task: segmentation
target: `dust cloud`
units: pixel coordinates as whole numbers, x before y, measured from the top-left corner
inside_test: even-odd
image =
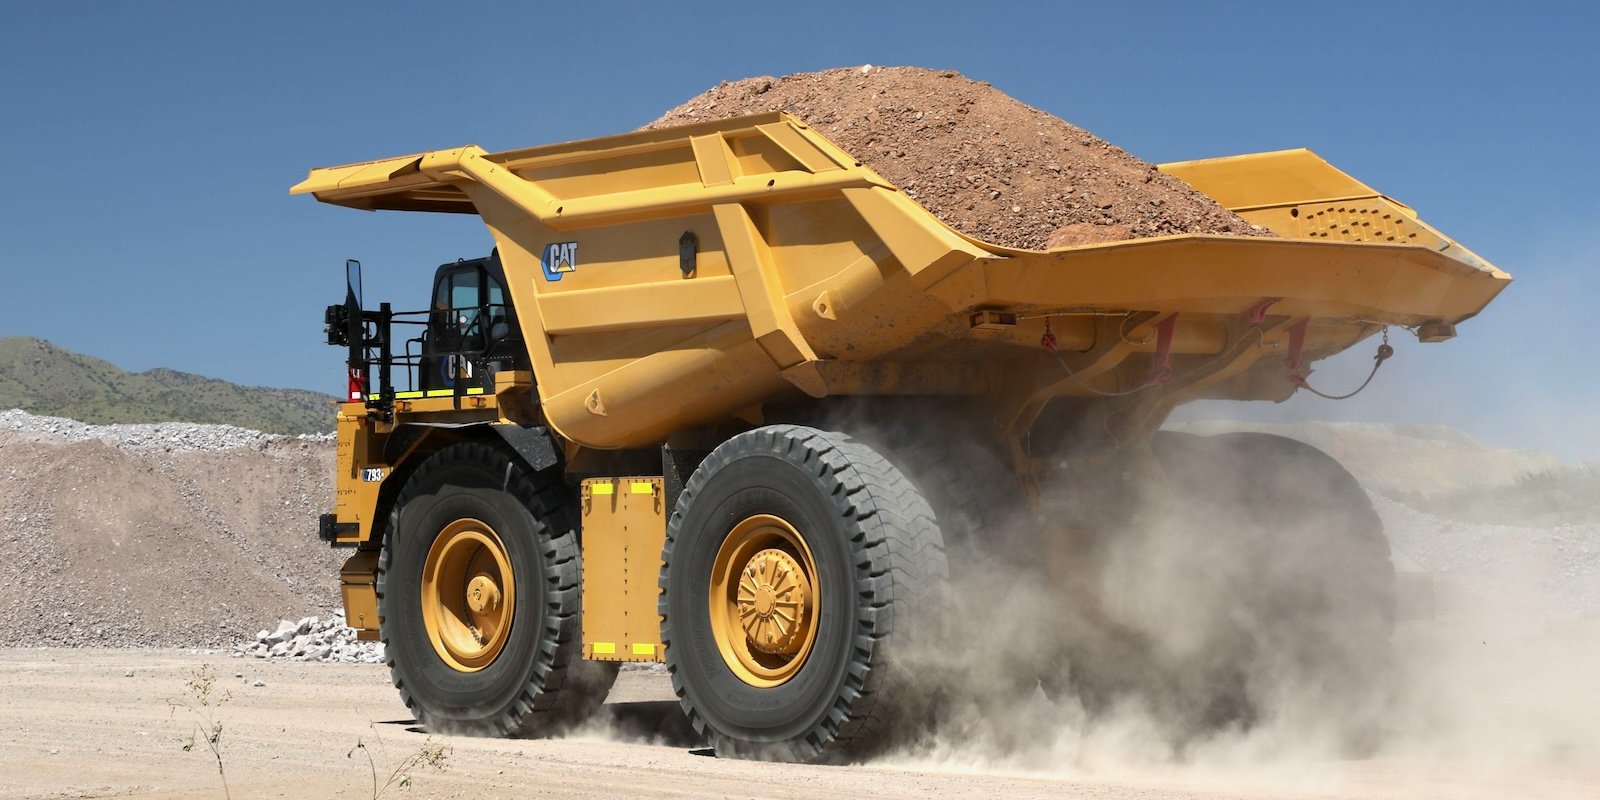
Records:
[[[1563,586],[1514,534],[1475,539],[1486,580],[1459,573],[1439,592],[1421,575],[1401,575],[1398,607],[1381,526],[1439,523],[1398,516],[1320,454],[1251,435],[1208,438],[1164,433],[1155,446],[1159,467],[1130,481],[1139,488],[1118,499],[1117,522],[1095,536],[1054,528],[1085,500],[1066,474],[1041,482],[1039,516],[1008,500],[976,508],[944,499],[943,524],[969,528],[970,542],[951,544],[951,586],[942,631],[901,658],[936,705],[922,733],[875,762],[905,768],[1112,777],[1177,776],[1188,782],[1320,790],[1332,766],[1349,759],[1449,764],[1452,771],[1503,777],[1525,767],[1600,764],[1600,618],[1570,603]]]

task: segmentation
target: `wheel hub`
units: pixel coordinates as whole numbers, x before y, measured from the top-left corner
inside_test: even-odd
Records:
[[[424,562],[421,598],[424,626],[436,653],[447,666],[459,672],[475,672],[491,664],[504,648],[513,620],[515,585],[508,552],[497,533],[484,522],[473,519],[459,519],[445,526],[437,535]]]
[[[714,638],[727,666],[740,680],[752,686],[765,688],[781,685],[797,674],[807,659],[816,637],[821,604],[815,562],[803,537],[790,523],[774,515],[758,514],[739,522],[725,537],[714,560],[709,600]]]
[[[501,595],[499,587],[495,580],[487,575],[478,575],[469,583],[467,595],[467,602],[474,615],[483,615],[496,611],[500,603]]]
[[[751,645],[762,652],[777,654],[792,654],[798,650],[804,630],[803,623],[808,613],[812,588],[803,568],[795,558],[779,549],[767,549],[754,554],[741,575],[736,602],[741,625]]]

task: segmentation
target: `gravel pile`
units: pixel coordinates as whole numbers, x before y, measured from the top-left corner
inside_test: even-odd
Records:
[[[1372,500],[1385,525],[1398,570],[1431,574],[1438,595],[1440,616],[1515,616],[1531,620],[1544,619],[1600,618],[1600,525],[1571,525],[1540,528],[1471,524],[1439,519],[1374,493]]]
[[[375,663],[383,659],[379,643],[358,642],[338,611],[338,567],[347,553],[330,548],[316,538],[316,516],[331,505],[333,446],[324,440],[275,437],[225,426],[168,424],[95,426],[16,412],[0,412],[0,646],[232,648],[242,657]],[[1540,528],[1467,524],[1436,518],[1375,494],[1400,569],[1433,575],[1441,616],[1513,615],[1546,620],[1600,617],[1600,524]],[[241,634],[263,628],[253,640],[239,645]]]
[[[0,417],[0,646],[224,648],[235,643],[242,632],[339,605],[337,570],[344,556],[316,538],[317,516],[332,505],[333,445],[324,441],[278,437],[226,426],[183,424],[97,426],[5,410]]]
[[[290,440],[309,441],[332,441],[332,434],[323,434],[289,437],[224,425],[181,423],[150,423],[95,425],[64,418],[36,415],[17,409],[0,411],[0,430],[13,431],[38,441],[64,442],[68,443],[98,440],[121,448],[173,452],[213,451],[240,448],[260,448],[271,442]]]
[[[986,83],[972,81],[952,71],[865,66],[791,75],[783,78],[759,77],[719,84],[648,124],[647,129],[778,110],[794,113],[961,233],[1002,246],[1036,249],[1182,233],[1271,235],[1223,208],[1187,184],[1074,125],[1015,100]]]
[[[272,630],[261,629],[252,642],[234,646],[231,656],[300,661],[383,664],[385,647],[382,643],[356,640],[356,631],[347,625],[344,611],[341,607],[325,618],[311,616],[302,618],[297,621],[283,620]]]
[[[1495,448],[1484,444],[1458,430],[1446,426],[1338,421],[1274,423],[1227,420],[1187,419],[1167,422],[1164,428],[1206,436],[1245,431],[1282,435],[1309,444],[1337,460],[1368,488],[1391,496],[1397,493],[1436,495],[1512,486],[1526,476],[1559,469],[1562,463],[1544,451]]]

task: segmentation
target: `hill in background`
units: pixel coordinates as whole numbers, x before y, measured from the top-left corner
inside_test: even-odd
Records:
[[[64,417],[97,424],[166,422],[171,421],[226,424],[280,434],[318,433],[332,431],[335,398],[313,391],[241,386],[224,381],[162,368],[136,373],[127,372],[106,361],[65,350],[46,341],[25,337],[0,338],[0,409],[18,408],[32,413]]]
[[[1600,464],[1579,464],[1560,466],[1525,476],[1510,485],[1457,491],[1433,495],[1410,492],[1395,493],[1393,497],[1400,502],[1439,518],[1495,525],[1549,527],[1584,524],[1600,524]]]
[[[1441,426],[1343,422],[1258,423],[1190,419],[1168,423],[1171,429],[1201,434],[1248,430],[1276,433],[1307,442],[1339,460],[1369,488],[1412,507],[1446,519],[1500,525],[1564,525],[1600,522],[1600,465],[1565,464],[1545,452],[1488,447],[1457,430]],[[74,353],[37,338],[0,338],[0,410],[11,408],[95,424],[178,422],[213,423],[287,435],[330,432],[334,418],[334,397],[306,390],[249,387],[164,368],[131,374],[101,359]]]
[[[1544,451],[1505,449],[1486,446],[1463,432],[1446,426],[1385,423],[1317,421],[1279,423],[1209,420],[1169,421],[1167,428],[1204,435],[1249,431],[1277,434],[1305,442],[1338,460],[1370,489],[1392,495],[1435,496],[1510,486],[1531,475],[1549,472],[1565,465]]]
[[[1205,435],[1241,431],[1273,433],[1302,441],[1328,453],[1349,469],[1367,488],[1438,518],[1475,524],[1534,527],[1600,523],[1600,464],[1565,464],[1544,451],[1494,448],[1477,441],[1464,432],[1443,426],[1355,422],[1318,422],[1278,423],[1194,420],[1169,423],[1170,429]]]

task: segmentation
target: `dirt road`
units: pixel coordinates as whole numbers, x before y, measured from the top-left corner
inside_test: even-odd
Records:
[[[372,771],[361,751],[346,757],[358,740],[371,746],[382,783],[396,764],[431,740],[411,723],[381,666],[275,663],[172,651],[58,650],[0,650],[0,798],[120,797],[179,798],[223,796],[215,765],[203,744],[188,753],[180,747],[195,728],[190,713],[167,704],[185,697],[184,684],[200,666],[210,664],[233,699],[220,707],[228,782],[234,797],[371,797]],[[433,738],[451,749],[445,772],[415,771],[409,797],[493,797],[980,798],[1193,798],[1343,797],[1356,798],[1489,797],[1591,798],[1600,795],[1600,765],[1483,772],[1477,764],[1395,760],[1318,761],[1231,768],[1125,768],[1010,774],[917,761],[853,767],[810,767],[729,761],[710,757],[677,732],[663,676],[626,673],[611,696],[609,720],[580,735],[554,741]]]

